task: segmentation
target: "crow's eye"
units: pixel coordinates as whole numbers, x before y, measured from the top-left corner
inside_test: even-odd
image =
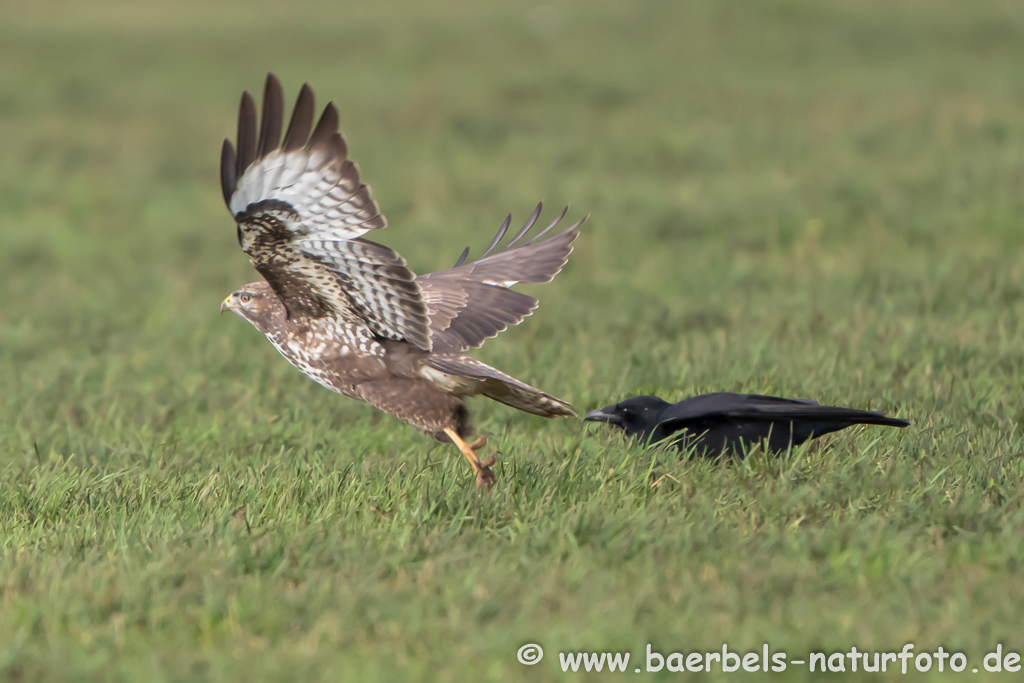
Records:
[[[628,418],[632,416],[632,412],[630,409],[626,408],[622,408],[621,410],[620,408],[620,413],[623,418]]]
[[[252,298],[250,294],[246,293],[243,293],[239,295],[239,301],[243,304],[248,304],[251,299]]]

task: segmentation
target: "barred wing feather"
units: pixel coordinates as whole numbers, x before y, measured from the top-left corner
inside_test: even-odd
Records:
[[[241,101],[236,149],[225,139],[221,161],[221,180],[225,200],[238,225],[238,241],[255,267],[274,289],[291,317],[357,317],[376,334],[392,339],[405,340],[427,351],[431,348],[428,312],[419,286],[400,255],[386,247],[360,238],[368,232],[388,225],[367,185],[361,183],[357,165],[348,158],[347,148],[338,130],[338,114],[333,104],[328,104],[314,129],[314,96],[308,84],[302,87],[284,139],[280,140],[283,123],[283,95],[278,81],[272,74],[267,77],[259,129],[252,97],[244,92]]]
[[[459,351],[478,346],[531,314],[538,304],[536,298],[508,289],[516,284],[550,282],[566,263],[583,219],[547,239],[540,239],[559,224],[566,214],[568,206],[545,228],[524,242],[520,242],[534,226],[543,207],[539,203],[522,229],[497,252],[491,253],[504,237],[512,218],[508,216],[482,257],[474,262],[465,263],[468,250],[463,252],[453,268],[416,277],[430,315],[430,329],[435,349],[450,351]]]

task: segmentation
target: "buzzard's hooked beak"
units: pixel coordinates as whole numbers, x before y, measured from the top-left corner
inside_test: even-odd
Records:
[[[230,302],[230,296],[229,296],[223,300],[220,306],[220,313],[223,314],[224,312],[233,308]]]
[[[591,411],[585,414],[584,421],[593,422],[600,422],[614,424],[621,424],[622,421],[620,416],[616,414],[608,412],[605,412],[606,408]]]

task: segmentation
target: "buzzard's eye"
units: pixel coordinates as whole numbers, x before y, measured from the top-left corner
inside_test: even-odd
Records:
[[[251,295],[247,293],[243,293],[239,295],[239,301],[243,304],[248,304],[251,299]]]

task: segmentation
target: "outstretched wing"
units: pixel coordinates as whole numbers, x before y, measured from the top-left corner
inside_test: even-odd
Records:
[[[237,152],[229,140],[225,140],[221,159],[221,182],[225,201],[238,225],[238,241],[259,273],[268,281],[292,318],[354,317],[360,319],[373,333],[390,339],[405,340],[426,351],[431,348],[428,312],[419,286],[400,255],[384,246],[361,238],[367,232],[388,225],[367,185],[361,183],[357,165],[348,158],[346,145],[338,131],[338,114],[332,102],[328,104],[314,129],[314,95],[307,83],[301,89],[284,140],[280,140],[283,123],[283,94],[277,78],[268,73],[265,88],[261,123],[257,131],[255,102],[247,92],[242,95],[238,124]]]
[[[439,350],[458,351],[479,346],[487,339],[520,322],[538,306],[536,298],[508,289],[518,283],[539,283],[551,281],[566,263],[583,220],[545,240],[540,239],[557,226],[566,214],[568,206],[545,228],[525,242],[519,242],[534,226],[543,206],[539,203],[522,229],[500,251],[490,254],[504,237],[511,221],[511,214],[507,217],[481,258],[471,263],[465,263],[468,247],[462,254],[453,268],[416,277],[430,315],[430,331],[434,348]]]

